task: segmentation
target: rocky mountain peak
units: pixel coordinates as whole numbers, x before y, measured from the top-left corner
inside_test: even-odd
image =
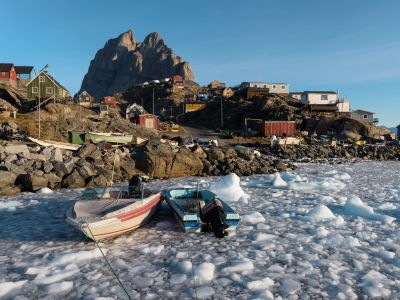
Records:
[[[134,34],[132,30],[128,30],[127,32],[121,34],[118,38],[118,45],[121,46],[125,47],[130,51],[136,49],[136,44],[137,44],[135,39]]]
[[[135,40],[133,30],[128,30],[117,37],[109,40],[102,49],[98,50],[94,58],[90,63],[89,69],[83,80],[80,91],[86,90],[90,94],[98,99],[104,96],[111,95],[117,92],[123,92],[130,86],[148,81],[180,75],[185,79],[194,80],[194,75],[191,67],[189,63],[184,61],[169,48],[159,33],[155,32],[148,34],[142,43]]]

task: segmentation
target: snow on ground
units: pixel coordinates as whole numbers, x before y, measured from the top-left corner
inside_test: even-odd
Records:
[[[400,162],[363,162],[355,164],[333,165],[302,164],[298,170],[288,173],[243,177],[239,179],[232,175],[219,183],[220,178],[190,178],[153,182],[148,185],[154,188],[165,188],[175,186],[196,186],[198,182],[205,187],[212,185],[214,190],[236,198],[231,204],[243,217],[237,232],[224,239],[217,239],[211,234],[181,233],[166,203],[149,224],[133,232],[100,244],[133,299],[267,299],[326,298],[343,299],[372,298],[400,298],[400,235],[398,231],[400,216]],[[40,194],[25,193],[12,197],[0,197],[0,299],[125,299],[124,294],[107,266],[95,244],[64,222],[62,215],[81,191],[63,190]]]

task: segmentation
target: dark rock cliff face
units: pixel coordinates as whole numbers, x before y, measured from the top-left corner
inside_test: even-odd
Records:
[[[194,80],[194,75],[189,63],[184,61],[169,48],[161,37],[159,33],[152,33],[147,36],[143,42],[137,42],[132,31],[129,30],[118,37],[107,41],[104,47],[97,52],[95,57],[90,64],[89,69],[82,82],[81,91],[85,90],[95,98],[99,98],[119,92],[125,91],[130,85],[141,83],[152,80],[166,78],[175,75],[181,75],[185,79]]]

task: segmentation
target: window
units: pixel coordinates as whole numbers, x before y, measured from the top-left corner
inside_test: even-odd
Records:
[[[264,85],[264,88],[267,88],[267,85]]]
[[[52,94],[53,92],[53,87],[46,87],[46,93],[48,94]]]
[[[327,101],[328,99],[328,95],[321,95],[321,100],[323,101]]]
[[[276,85],[273,85],[272,88],[275,89],[276,87]]]
[[[368,115],[367,114],[363,114],[363,119],[368,119]]]
[[[283,85],[281,87],[282,90],[285,90],[286,87]]]
[[[37,94],[38,92],[38,87],[32,87],[32,92],[33,94]]]
[[[254,84],[254,87],[257,88],[259,86],[256,84]]]
[[[5,77],[6,76],[6,72],[2,72],[2,77]]]
[[[45,76],[39,76],[39,82],[41,83],[45,82]]]

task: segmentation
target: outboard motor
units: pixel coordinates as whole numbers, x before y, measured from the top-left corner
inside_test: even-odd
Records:
[[[202,231],[210,231],[214,232],[216,238],[222,238],[227,235],[226,229],[228,226],[225,222],[225,216],[223,204],[217,199],[213,197],[210,201],[206,206],[204,201],[200,201],[200,218],[205,224]]]
[[[142,195],[143,185],[141,177],[139,175],[135,175],[130,179],[129,186],[129,194],[130,196],[141,197]]]

